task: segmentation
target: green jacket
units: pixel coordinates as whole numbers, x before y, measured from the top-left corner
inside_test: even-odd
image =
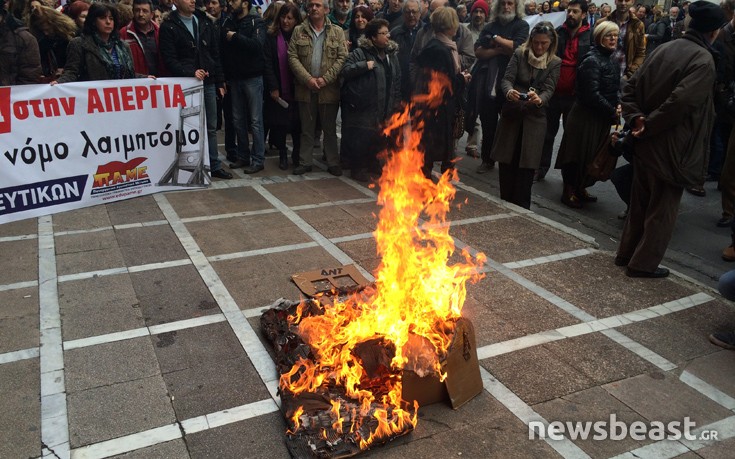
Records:
[[[321,76],[325,81],[327,85],[318,91],[318,103],[323,104],[334,104],[339,103],[340,93],[339,74],[347,55],[346,41],[343,31],[339,26],[334,25],[327,19],[325,23],[325,39],[322,51]],[[311,90],[307,87],[307,83],[312,76],[310,71],[313,48],[313,31],[308,19],[294,29],[289,45],[288,52],[289,65],[295,77],[295,100],[299,102],[309,102],[311,98]]]

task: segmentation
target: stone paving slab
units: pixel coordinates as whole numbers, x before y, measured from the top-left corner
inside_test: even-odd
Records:
[[[0,291],[0,353],[14,351],[39,346],[39,315],[38,292],[37,288],[27,288],[5,291]]]
[[[41,411],[40,400],[38,396],[40,390],[39,363],[37,359],[34,359],[3,364],[0,370],[0,457],[11,458],[39,457],[41,451]]]
[[[0,457],[41,457],[44,438],[54,440],[48,447],[60,457],[182,458],[289,457],[284,442],[285,423],[277,408],[276,377],[269,346],[259,330],[259,310],[280,297],[298,299],[301,294],[289,278],[293,273],[355,262],[369,273],[380,264],[372,234],[379,209],[373,201],[377,189],[318,172],[300,178],[267,170],[250,178],[235,170],[235,181],[215,181],[210,189],[161,194],[0,226]],[[442,403],[420,408],[416,431],[371,452],[364,457],[601,458],[658,447],[656,457],[727,457],[735,432],[733,411],[725,405],[735,401],[732,379],[733,354],[708,344],[707,333],[735,328],[735,309],[711,292],[675,276],[665,280],[631,280],[612,264],[613,254],[596,251],[590,240],[470,190],[461,190],[450,214],[452,236],[472,251],[484,251],[491,259],[482,281],[468,285],[465,313],[475,324],[478,346],[486,390],[457,411]],[[603,421],[613,412],[626,422],[692,418],[700,425],[717,422],[726,438],[720,444],[680,445],[669,454],[655,441],[529,440],[528,421]],[[55,289],[37,281],[56,264]],[[55,251],[37,254],[52,239]]]

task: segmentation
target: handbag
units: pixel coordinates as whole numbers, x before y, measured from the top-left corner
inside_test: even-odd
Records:
[[[464,133],[465,127],[465,109],[459,108],[455,113],[453,121],[452,130],[452,134],[454,139],[458,139],[462,137]]]
[[[618,156],[612,150],[612,132],[604,138],[603,143],[599,146],[593,159],[587,167],[587,176],[594,181],[607,181],[610,177],[612,172],[616,167]],[[617,131],[619,126],[616,125],[615,130]]]

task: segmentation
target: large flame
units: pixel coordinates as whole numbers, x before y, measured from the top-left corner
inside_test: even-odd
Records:
[[[411,407],[402,401],[401,370],[406,367],[423,369],[442,378],[446,377],[440,363],[452,340],[454,320],[460,317],[466,295],[465,282],[480,279],[479,269],[486,260],[481,253],[474,258],[463,250],[464,261],[450,266],[449,260],[456,249],[445,220],[456,191],[451,182],[457,175],[453,170],[447,171],[435,183],[421,174],[425,155],[419,150],[422,128],[422,111],[438,109],[446,91],[451,89],[445,76],[436,73],[430,83],[428,92],[391,118],[385,130],[386,134],[400,137],[398,151],[384,153],[385,164],[379,183],[378,204],[382,207],[374,234],[382,261],[375,271],[375,285],[342,301],[330,298],[322,301],[323,315],[301,317],[303,302],[291,322],[298,325],[298,334],[313,350],[315,360],[301,359],[280,380],[280,388],[296,394],[315,391],[325,383],[343,387],[347,397],[357,401],[362,417],[371,415],[379,426],[360,438],[360,448],[365,449],[377,439],[404,432],[408,424],[416,426],[418,403]],[[384,348],[390,348],[393,359],[386,363],[388,373],[366,368],[356,349],[370,340],[378,340]],[[344,415],[354,422],[356,418],[340,408],[340,403],[332,401],[333,428],[341,433]],[[297,410],[291,421],[295,432],[302,411]],[[428,358],[422,348],[431,350]],[[359,431],[359,426],[352,425],[352,430]]]

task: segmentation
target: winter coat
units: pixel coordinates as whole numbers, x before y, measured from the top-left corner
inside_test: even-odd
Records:
[[[130,48],[136,73],[147,75],[151,74],[146,61],[142,43],[137,33],[133,20],[128,25],[120,29],[120,38],[128,44]],[[158,70],[155,76],[160,77],[167,76],[167,74],[160,51],[159,50],[157,61]],[[151,22],[153,27],[156,44],[160,44],[159,35],[159,26],[155,22]]]
[[[620,84],[620,65],[609,58],[613,52],[597,45],[583,58],[578,67],[575,91],[575,102],[566,119],[566,126],[575,126],[574,130],[565,131],[558,153],[555,168],[561,168],[568,164],[576,164],[580,181],[586,175],[587,165],[591,163],[600,147],[608,138],[611,125],[615,123],[616,108],[619,102],[618,95]],[[583,187],[591,184],[582,182]]]
[[[196,70],[202,69],[208,72],[209,76],[204,80],[204,84],[216,84],[220,86],[224,86],[224,76],[220,62],[218,39],[215,26],[206,14],[197,10],[193,13],[197,20],[198,30],[198,46],[176,11],[171,11],[160,26],[159,37],[159,50],[165,65],[172,77],[194,77]]]
[[[400,99],[400,65],[397,57],[398,45],[390,40],[385,52],[385,62],[378,57],[378,52],[370,39],[362,38],[359,42],[359,47],[349,54],[339,76],[343,79],[341,94],[341,104],[344,127],[378,128],[393,111]],[[374,61],[374,66],[372,70],[368,70],[366,61]]]
[[[428,109],[421,118],[424,122],[424,126],[421,144],[425,154],[425,164],[437,161],[448,161],[452,157],[454,146],[453,126],[455,114],[463,104],[461,99],[465,85],[463,76],[455,71],[455,65],[450,49],[438,39],[434,38],[422,49],[417,58],[418,71],[417,82],[415,88],[416,94],[427,94],[432,70],[445,75],[452,85],[451,90],[444,93],[443,101],[438,109]],[[425,109],[421,104],[417,104],[420,111]]]
[[[519,163],[519,168],[536,169],[540,166],[542,150],[546,129],[546,107],[554,93],[560,72],[561,60],[557,55],[552,56],[548,63],[547,68],[542,70],[534,69],[528,62],[528,54],[530,50],[523,46],[514,51],[501,82],[502,93],[497,96],[504,97],[510,91],[514,89],[522,93],[528,92],[532,83],[537,95],[543,100],[541,108],[529,103],[525,104],[525,108],[522,116],[518,118],[511,118],[501,115],[496,133],[495,139],[491,154],[492,159],[503,164],[511,164],[517,147],[517,143],[521,142],[521,151]]]
[[[265,61],[263,49],[266,37],[266,31],[265,22],[258,16],[253,8],[250,13],[241,19],[229,16],[222,22],[220,34],[220,52],[223,69],[227,80],[247,79],[262,76],[265,68]],[[232,30],[237,33],[228,41],[227,34]]]
[[[62,75],[57,80],[58,83],[85,81],[109,80],[116,78],[108,73],[108,69],[102,56],[100,48],[95,42],[92,36],[88,35],[83,35],[75,38],[70,42],[67,52],[67,62]],[[120,40],[125,51],[130,54],[130,49],[126,42]]]
[[[391,38],[398,46],[398,51],[397,55],[401,66],[401,93],[404,100],[410,99],[411,89],[411,83],[409,67],[410,54],[419,29],[418,25],[413,31],[408,29],[402,24],[390,31]]]
[[[0,24],[0,86],[9,86],[23,84],[37,84],[42,74],[38,44],[36,40],[26,27],[22,26],[20,22],[15,20],[12,16],[6,13]]]
[[[284,108],[275,102],[270,96],[271,91],[278,90],[282,98],[284,97],[280,79],[280,65],[278,57],[278,35],[267,34],[264,47],[264,85],[265,89],[264,102],[264,117],[267,126],[291,126],[291,119],[298,116],[298,110],[293,100],[287,101],[290,105],[288,108]],[[294,89],[292,86],[290,94],[294,94]]]
[[[600,117],[606,117],[611,123],[615,115],[616,107],[618,103],[618,93],[620,86],[620,67],[610,59],[611,51],[598,46],[590,50],[578,66],[575,91],[577,101],[582,105],[598,113]]]
[[[714,119],[713,90],[716,75],[714,59],[707,44],[700,35],[691,29],[683,38],[662,45],[646,61],[641,68],[629,81],[623,90],[622,103],[625,120],[629,123],[641,115],[645,120],[645,128],[641,136],[635,140],[634,152],[639,164],[664,181],[674,185],[684,187],[700,184],[706,171],[710,135]]]
[[[653,23],[647,28],[646,51],[646,56],[649,56],[655,48],[656,48],[661,44],[667,41],[667,24],[663,19],[663,18]],[[670,37],[670,30],[669,32],[669,39]]]
[[[345,61],[347,54],[344,31],[338,26],[331,24],[329,20],[325,20],[324,31],[325,36],[322,50],[315,50],[322,53],[320,76],[327,84],[317,92],[319,104],[339,104],[340,91],[339,82],[339,73]],[[310,22],[307,20],[295,27],[288,47],[289,65],[295,77],[295,99],[300,102],[310,102],[312,90],[308,88],[307,83],[312,77],[310,72],[312,55],[314,51],[313,46],[313,31]]]
[[[642,64],[644,60],[646,53],[645,28],[643,22],[633,15],[630,15],[624,40],[624,45],[626,60],[626,68],[624,74],[625,79],[629,79]],[[598,24],[604,21],[613,20],[614,14],[610,14],[607,18],[598,20]]]

